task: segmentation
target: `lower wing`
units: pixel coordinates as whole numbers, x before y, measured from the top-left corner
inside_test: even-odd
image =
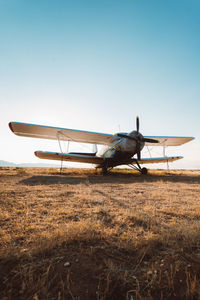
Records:
[[[137,161],[140,164],[144,164],[159,163],[171,162],[184,158],[181,156],[177,156],[173,157],[166,157],[150,158],[144,158],[140,160]],[[134,158],[131,163],[132,164],[136,164],[136,161]]]
[[[103,162],[103,158],[86,154],[87,155],[81,154],[76,154],[64,153],[50,152],[36,151],[35,154],[38,158],[44,159],[55,160],[65,161],[78,162],[96,164],[100,164]]]
[[[81,153],[76,153],[78,154],[72,153],[62,153],[54,152],[36,151],[35,154],[38,158],[44,159],[55,160],[65,161],[78,162],[95,164],[100,165],[105,161],[102,157],[98,157],[91,154],[92,155]],[[144,158],[140,160],[137,161],[140,164],[162,163],[167,162],[172,162],[180,159],[184,157],[180,156],[176,156],[174,157],[168,157],[148,158]],[[132,159],[129,161],[127,161],[122,164],[136,164],[136,160],[137,159]]]

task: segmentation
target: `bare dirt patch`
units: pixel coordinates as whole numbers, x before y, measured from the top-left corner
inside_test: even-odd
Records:
[[[0,299],[131,299],[200,299],[200,171],[171,171],[153,170],[149,175],[143,176],[131,170],[113,170],[110,175],[104,176],[93,170],[65,169],[61,175],[58,170],[53,169],[9,168],[0,168]]]

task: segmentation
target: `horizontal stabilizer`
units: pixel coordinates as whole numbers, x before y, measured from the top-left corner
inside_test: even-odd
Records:
[[[139,164],[144,164],[159,163],[171,162],[184,158],[181,156],[176,156],[174,157],[166,157],[150,158],[144,158],[138,161]],[[132,163],[132,164],[136,164],[135,158]]]
[[[91,155],[90,157],[87,152],[86,156],[83,152],[83,154],[78,153],[78,154],[73,153],[73,154],[68,153],[64,153],[50,152],[36,151],[35,154],[38,158],[44,159],[55,160],[65,161],[78,162],[96,164],[100,164],[103,162],[103,158]]]

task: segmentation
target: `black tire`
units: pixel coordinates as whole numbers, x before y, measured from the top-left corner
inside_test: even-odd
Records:
[[[108,173],[107,168],[105,167],[102,168],[102,173],[103,175],[107,175]]]
[[[145,175],[149,174],[148,173],[147,167],[146,169],[145,167],[141,169],[141,174]]]

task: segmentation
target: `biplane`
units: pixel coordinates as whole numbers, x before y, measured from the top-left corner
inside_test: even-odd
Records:
[[[101,168],[103,174],[107,174],[108,170],[120,165],[127,165],[137,170],[143,174],[147,174],[148,171],[146,167],[141,167],[141,165],[146,164],[169,162],[173,162],[184,157],[180,156],[171,156],[167,157],[165,154],[165,148],[169,146],[178,146],[188,142],[194,139],[194,137],[155,136],[143,136],[139,131],[139,117],[136,118],[136,130],[134,130],[129,133],[121,132],[114,134],[101,133],[79,130],[38,125],[16,122],[10,122],[9,126],[13,133],[19,136],[44,139],[49,139],[61,141],[75,142],[93,144],[95,149],[92,153],[76,152],[67,152],[69,153],[59,152],[35,151],[35,155],[39,158],[43,159],[76,162],[94,164],[97,168]],[[162,146],[164,150],[163,153],[163,157],[145,158],[141,158],[141,152],[144,146]],[[102,148],[99,152],[96,145],[104,145],[103,150]]]

